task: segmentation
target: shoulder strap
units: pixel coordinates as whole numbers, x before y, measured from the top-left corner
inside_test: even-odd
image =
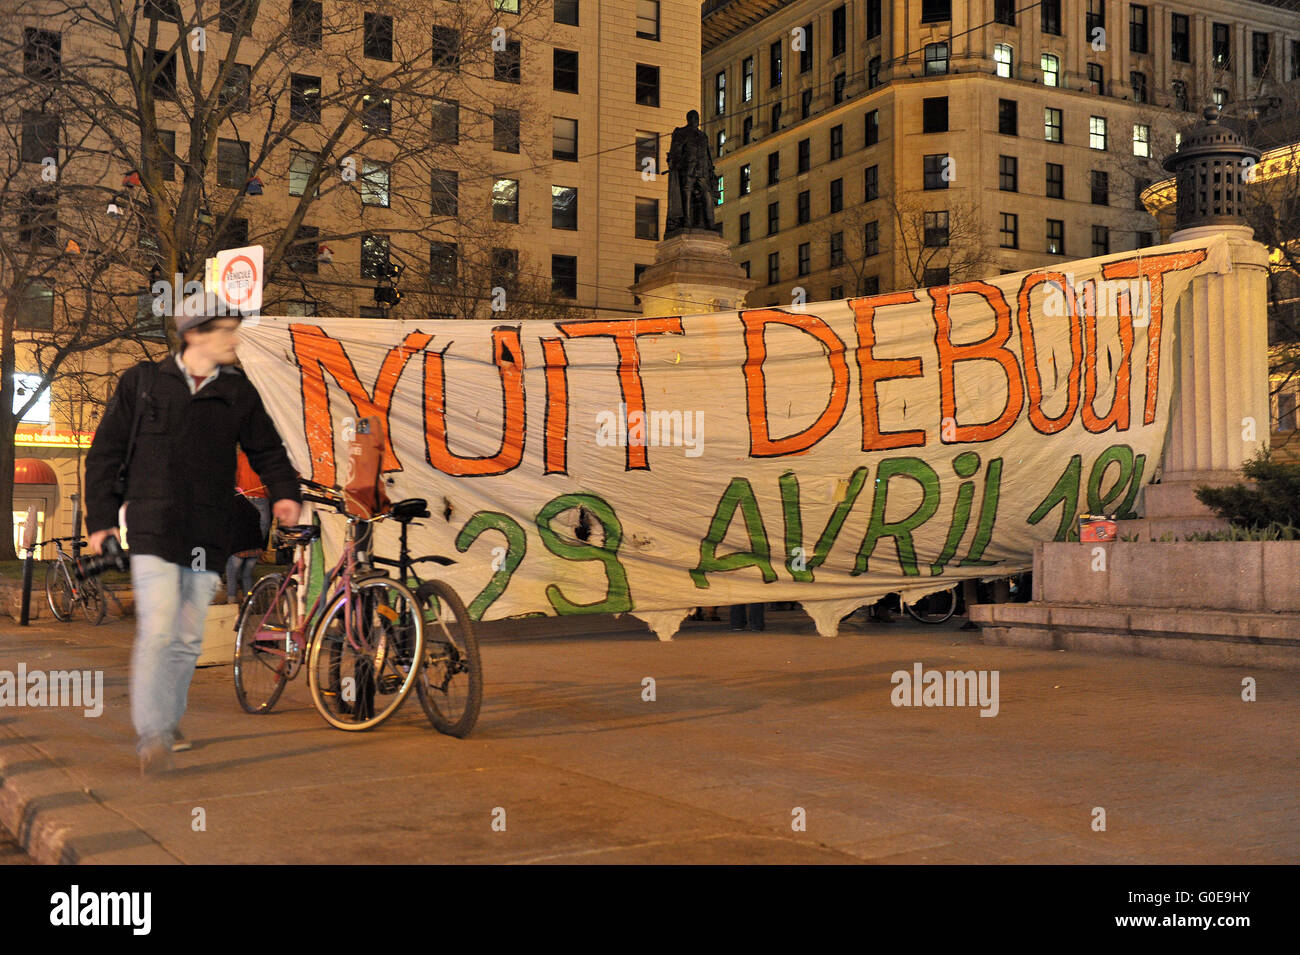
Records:
[[[118,485],[124,489],[128,478],[129,468],[134,452],[145,401],[150,400],[157,365],[151,361],[140,362],[141,373],[138,377],[136,391],[133,418],[127,448],[118,472]]]

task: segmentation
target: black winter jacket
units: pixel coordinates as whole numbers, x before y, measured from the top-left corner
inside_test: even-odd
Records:
[[[253,384],[234,366],[224,368],[193,396],[173,354],[154,365],[151,388],[146,377],[144,406],[126,487],[128,542],[131,553],[154,555],[183,566],[221,572],[231,551],[237,444],[243,450],[274,501],[284,499],[301,500],[297,474]],[[88,534],[117,526],[121,499],[113,492],[116,477],[127,450],[141,375],[148,375],[143,362],[125,371],[98,427],[86,459],[86,513]]]

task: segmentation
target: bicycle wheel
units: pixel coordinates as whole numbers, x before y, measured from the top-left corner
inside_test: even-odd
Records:
[[[945,622],[952,617],[956,610],[958,601],[958,588],[954,587],[945,591],[929,594],[914,603],[904,604],[907,613],[920,622],[928,624],[937,624]]]
[[[87,620],[91,625],[98,625],[104,618],[106,611],[106,599],[98,579],[93,577],[89,577],[81,582],[79,592],[77,596]]]
[[[288,680],[301,660],[301,647],[292,634],[298,583],[291,578],[281,593],[280,587],[285,577],[279,573],[268,575],[256,582],[241,607],[234,654],[234,681],[237,698],[242,708],[251,714],[268,713],[278,700]]]
[[[421,585],[417,592],[424,610],[425,630],[425,660],[422,674],[415,684],[421,704],[432,725],[442,733],[464,739],[471,731],[477,721],[482,699],[482,672],[479,648],[473,624],[463,603],[451,587],[443,581],[431,580]]]
[[[349,731],[369,730],[383,722],[399,708],[414,687],[424,651],[424,627],[417,598],[403,585],[387,578],[373,578],[354,584],[350,593],[340,594],[323,615],[311,642],[307,665],[309,686],[315,706],[330,726]]]
[[[47,601],[56,620],[66,622],[71,618],[74,600],[74,589],[64,561],[56,560],[47,565],[46,580]]]

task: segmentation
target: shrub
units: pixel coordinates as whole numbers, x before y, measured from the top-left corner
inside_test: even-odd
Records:
[[[1241,473],[1250,482],[1214,488],[1202,486],[1195,491],[1198,500],[1213,510],[1219,518],[1241,527],[1264,528],[1273,525],[1300,525],[1300,464],[1274,461],[1266,451],[1242,465]]]

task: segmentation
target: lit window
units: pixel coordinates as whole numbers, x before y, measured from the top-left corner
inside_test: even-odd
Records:
[[[1013,47],[1008,44],[999,43],[994,46],[994,59],[996,66],[996,75],[1005,78],[1011,78],[1013,74]]]
[[[1104,117],[1092,116],[1090,120],[1089,142],[1090,148],[1103,151],[1107,149],[1107,121]]]
[[[1043,82],[1045,86],[1051,87],[1055,87],[1059,86],[1059,57],[1053,54],[1043,53],[1040,61],[1043,74]]]
[[[1150,129],[1148,125],[1142,124],[1134,124],[1133,129],[1133,153],[1135,156],[1146,157],[1150,157]]]

